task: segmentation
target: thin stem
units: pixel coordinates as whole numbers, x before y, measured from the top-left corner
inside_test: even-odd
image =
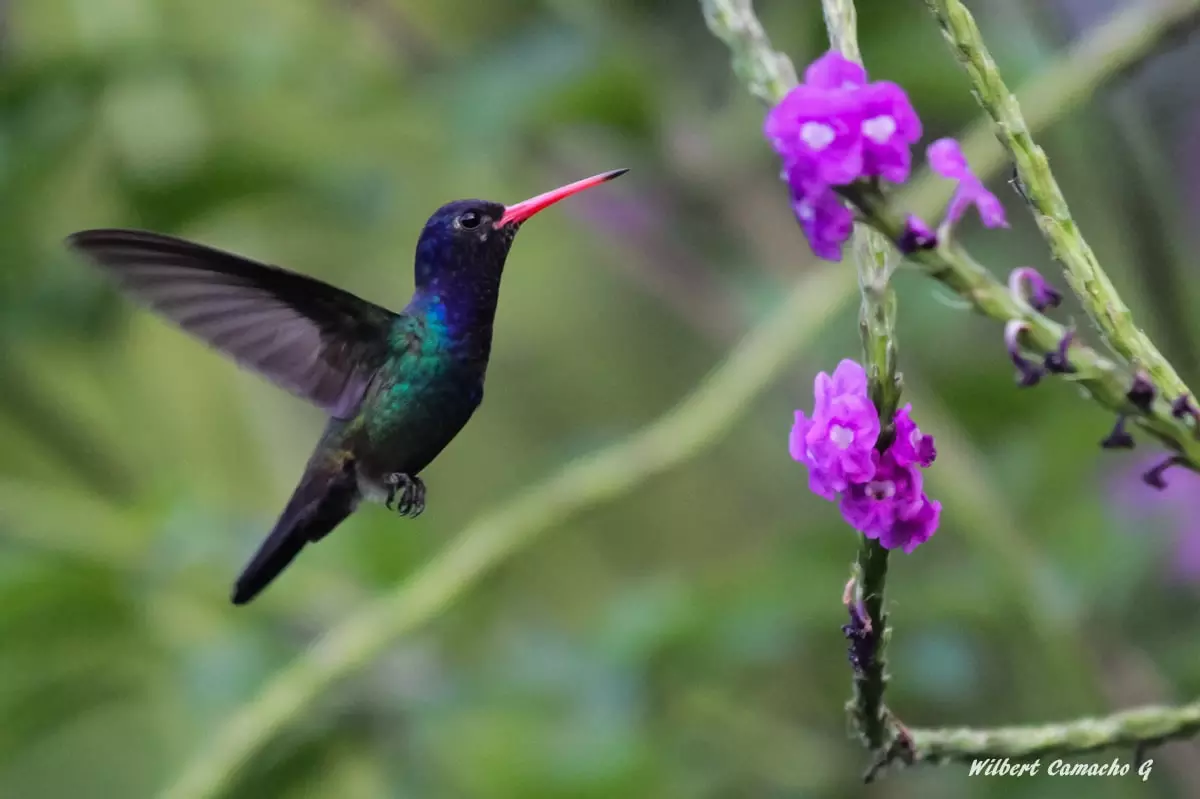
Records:
[[[970,12],[959,0],[925,0],[957,58],[970,77],[976,98],[995,123],[995,132],[1013,160],[1037,222],[1056,259],[1063,267],[1069,284],[1110,346],[1133,366],[1145,369],[1159,390],[1172,398],[1191,394],[1175,370],[1144,332],[1135,325],[1132,315],[1083,236],[1050,169],[1045,153],[1034,141],[1018,103],[1002,79]],[[1174,13],[1194,12],[1198,4],[1189,1],[1165,3]]]
[[[1099,86],[1133,70],[1147,58],[1195,27],[1200,0],[1180,0],[1176,2],[1133,3],[1087,31],[1015,93],[1029,129],[1038,132],[1090,97]],[[973,169],[980,175],[993,175],[1006,164],[1007,158],[994,133],[994,122],[984,115],[974,121],[956,136]],[[954,184],[938,178],[925,166],[902,192],[902,206],[922,209],[947,201]]]
[[[913,745],[913,762],[968,762],[983,758],[1031,759],[1050,755],[1071,756],[1116,747],[1144,748],[1171,740],[1189,738],[1200,732],[1200,701],[1178,706],[1149,706],[1127,710],[1103,717],[1079,719],[1056,724],[987,728],[938,728],[909,730]]]
[[[767,104],[776,104],[798,81],[792,61],[785,55],[774,50],[749,0],[701,0],[702,9],[711,30],[729,45],[732,52],[732,63],[735,74],[741,79],[751,93]]]
[[[468,526],[450,545],[398,589],[376,600],[321,638],[311,649],[273,677],[256,699],[241,709],[163,795],[169,799],[199,799],[222,796],[230,790],[242,765],[328,688],[372,662],[398,638],[438,615],[490,570],[523,547],[586,508],[634,490],[654,476],[683,463],[719,440],[791,361],[799,347],[814,336],[841,304],[828,302],[848,277],[833,270],[819,270],[798,283],[769,319],[748,334],[717,370],[675,408],[626,440],[571,463],[560,472]]]
[[[890,283],[889,261],[892,251],[888,241],[865,224],[856,223],[853,241],[861,299],[860,328],[870,393],[881,420],[880,450],[889,446],[893,434],[892,423],[900,398],[901,387],[896,368],[896,298]],[[853,571],[855,601],[861,601],[866,617],[865,629],[858,632],[867,639],[858,646],[872,655],[854,664],[853,697],[848,708],[852,723],[870,750],[881,750],[890,743],[889,715],[883,700],[886,683],[886,643],[888,632],[884,603],[889,553],[879,542],[860,533]],[[857,15],[853,0],[823,0],[822,5],[831,46],[847,58],[862,63],[857,38]]]

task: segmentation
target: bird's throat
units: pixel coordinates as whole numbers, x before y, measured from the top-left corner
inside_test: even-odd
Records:
[[[450,347],[464,346],[485,357],[490,347],[498,299],[499,281],[483,280],[457,281],[440,276],[417,291],[407,311],[424,317],[428,328],[444,338]]]

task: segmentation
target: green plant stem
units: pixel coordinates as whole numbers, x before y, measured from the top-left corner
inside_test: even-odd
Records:
[[[710,29],[731,48],[733,70],[753,95],[768,105],[778,102],[797,82],[797,75],[793,64],[787,56],[774,50],[749,0],[701,0],[701,5]]]
[[[892,251],[888,241],[865,224],[856,223],[853,242],[861,300],[859,321],[870,394],[881,419],[880,450],[887,448],[893,436],[892,420],[900,400],[901,384],[897,373],[896,322],[896,297],[890,283],[889,263]],[[889,635],[884,600],[888,567],[888,551],[879,542],[860,533],[852,574],[855,602],[860,602],[866,618],[873,656],[854,669],[852,698],[847,708],[851,722],[868,748],[874,751],[886,748],[893,736],[883,696],[886,686],[886,643]],[[821,0],[831,46],[848,59],[862,63],[857,37],[857,14],[853,0]]]
[[[909,731],[913,746],[913,763],[968,762],[980,758],[1001,757],[1029,759],[1050,755],[1071,756],[1122,746],[1141,748],[1177,739],[1189,738],[1200,732],[1200,701],[1178,706],[1149,706],[1122,711],[1108,716],[1073,720],[1066,723],[989,728],[960,728],[914,729]]]
[[[436,616],[492,568],[543,533],[562,524],[580,510],[637,488],[650,478],[684,462],[716,442],[748,408],[749,404],[786,368],[800,346],[813,337],[840,304],[827,301],[849,277],[833,270],[819,270],[802,280],[763,324],[748,334],[717,370],[677,407],[626,440],[567,465],[562,471],[464,529],[448,547],[399,588],[376,600],[318,641],[313,648],[273,677],[260,695],[238,712],[163,796],[172,799],[199,799],[224,795],[232,786],[240,766],[329,687],[377,658],[395,639]]]
[[[1195,24],[1200,0],[1179,0],[1179,2],[1132,3],[1088,31],[1017,91],[1016,98],[1030,130],[1039,131],[1091,96],[1100,85],[1131,70],[1162,47],[1165,42],[1190,30]],[[993,120],[985,114],[964,128],[957,137],[968,160],[978,175],[994,175],[1006,162],[1006,152],[995,137]],[[949,198],[953,184],[934,175],[924,166],[901,193],[901,206],[922,209],[935,206]]]
[[[960,245],[952,241],[931,250],[922,251],[908,256],[928,275],[971,303],[976,310],[998,321],[1020,320],[1026,325],[1021,342],[1036,354],[1054,352],[1069,330],[1041,313],[1036,312],[1011,294],[1007,286],[999,282]],[[1074,344],[1069,351],[1069,361],[1076,371],[1062,377],[1080,385],[1092,399],[1117,413],[1129,415],[1143,429],[1183,456],[1191,469],[1200,470],[1200,444],[1185,421],[1174,418],[1169,401],[1159,392],[1146,411],[1131,404],[1127,397],[1132,378],[1127,369],[1082,344]],[[894,242],[899,242],[904,232],[904,224],[899,214],[876,193],[851,186],[845,193],[875,228]]]
[[[1050,169],[1045,153],[1034,141],[1018,103],[1002,79],[970,12],[959,0],[926,0],[954,54],[969,75],[976,98],[995,123],[995,132],[1013,160],[1036,221],[1057,260],[1063,267],[1069,284],[1086,311],[1111,347],[1134,366],[1146,369],[1158,390],[1173,399],[1191,392],[1147,335],[1135,325],[1133,317],[1083,236]],[[1158,2],[1173,15],[1190,15],[1196,11],[1196,2]],[[1152,14],[1148,6],[1143,13]]]

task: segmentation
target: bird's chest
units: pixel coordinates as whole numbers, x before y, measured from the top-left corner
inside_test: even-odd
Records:
[[[367,437],[374,471],[400,471],[414,474],[425,467],[453,438],[466,423],[482,399],[486,358],[480,359],[477,348],[436,336],[427,336],[420,348],[385,366],[378,375],[364,414],[364,432]]]

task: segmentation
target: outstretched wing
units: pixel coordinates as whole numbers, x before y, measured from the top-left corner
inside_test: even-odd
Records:
[[[66,243],[109,272],[133,297],[221,352],[341,419],[355,413],[370,379],[386,357],[389,334],[397,314],[330,285],[296,273],[172,237],[132,230],[92,230],[72,234]]]

